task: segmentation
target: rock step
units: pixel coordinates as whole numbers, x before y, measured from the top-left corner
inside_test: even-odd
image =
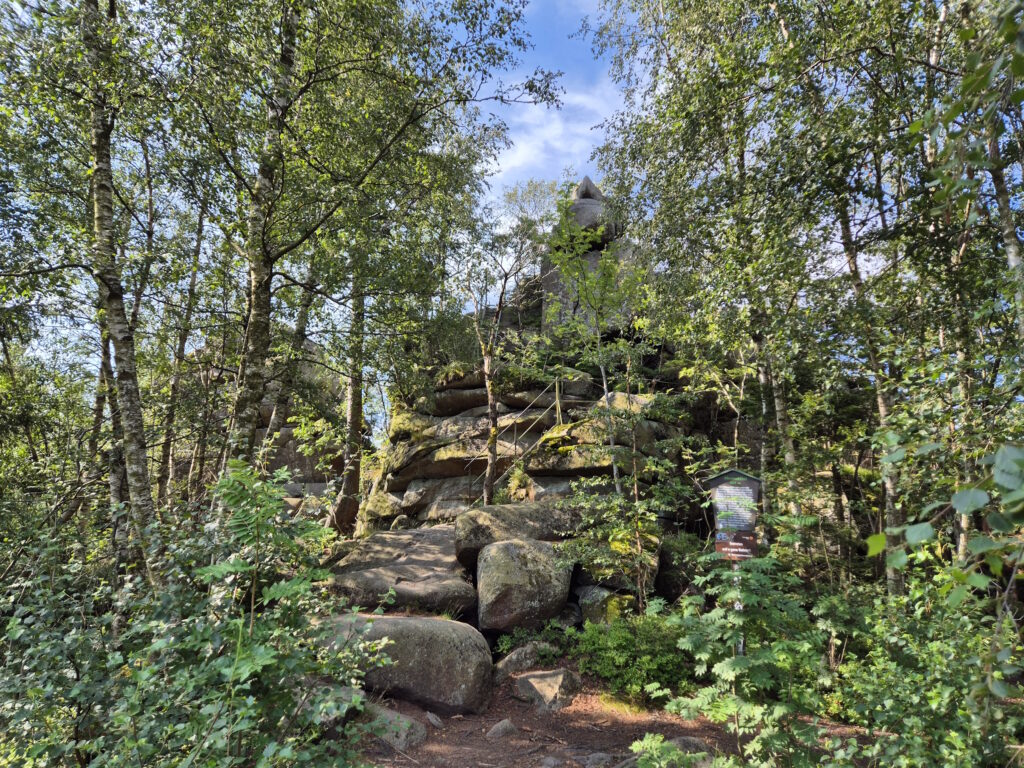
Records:
[[[391,607],[398,610],[411,609],[430,613],[460,616],[473,612],[476,607],[477,597],[468,575],[455,556],[455,529],[453,524],[412,529],[377,532],[357,544],[354,550],[333,567],[329,587],[333,592],[346,598],[353,604],[365,607],[375,607],[389,590],[394,590],[394,602]]]

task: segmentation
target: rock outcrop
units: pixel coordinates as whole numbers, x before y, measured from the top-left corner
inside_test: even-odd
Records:
[[[527,539],[541,541],[558,541],[570,536],[578,521],[577,515],[573,512],[550,503],[520,503],[487,506],[468,510],[455,521],[455,554],[460,563],[468,569],[474,569],[481,550],[489,544],[515,539]]]
[[[347,598],[351,604],[367,607],[375,607],[389,591],[393,590],[394,608],[417,610],[422,612],[460,616],[471,613],[476,606],[476,593],[465,571],[455,557],[455,529],[453,524],[430,527],[374,533],[334,567],[330,587],[334,592]]]

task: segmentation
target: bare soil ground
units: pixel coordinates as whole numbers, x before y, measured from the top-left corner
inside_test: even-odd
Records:
[[[627,707],[609,699],[594,681],[585,679],[585,688],[569,706],[555,713],[541,713],[531,704],[512,696],[512,680],[497,686],[488,711],[483,714],[443,717],[443,729],[437,729],[429,725],[427,742],[403,754],[376,739],[364,751],[365,760],[379,768],[475,768],[537,768],[548,765],[576,768],[587,765],[585,758],[602,752],[612,757],[605,764],[610,768],[630,756],[630,745],[648,733],[661,733],[668,739],[683,736],[694,737],[706,743],[711,751],[731,752],[736,744],[721,728],[703,720],[688,721],[658,710],[645,711]],[[426,711],[409,703],[393,701],[387,706],[427,724]],[[516,732],[497,739],[487,739],[486,734],[496,723],[507,718],[516,726]]]

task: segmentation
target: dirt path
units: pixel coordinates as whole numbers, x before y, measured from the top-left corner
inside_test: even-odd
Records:
[[[591,680],[585,680],[585,687],[569,707],[554,713],[539,713],[533,705],[512,697],[510,680],[497,688],[487,713],[442,718],[442,729],[428,725],[428,738],[421,746],[403,753],[376,741],[364,751],[365,760],[379,768],[476,768],[611,768],[630,756],[629,746],[647,733],[661,733],[668,739],[683,736],[699,739],[711,749],[729,750],[729,739],[723,730],[706,721],[687,721],[661,711],[640,711],[620,705],[603,696],[600,688]],[[428,722],[424,710],[408,703],[394,701],[387,706],[424,723]],[[485,734],[497,723],[507,718],[515,725],[516,731],[500,738],[488,739]]]

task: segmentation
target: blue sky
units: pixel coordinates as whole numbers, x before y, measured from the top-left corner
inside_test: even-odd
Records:
[[[584,17],[597,15],[597,0],[531,0],[526,11],[526,26],[532,37],[534,48],[523,55],[521,73],[528,73],[539,67],[563,72],[560,82],[563,89],[562,106],[558,109],[526,105],[514,105],[497,110],[497,114],[508,123],[512,145],[499,156],[497,173],[491,177],[492,192],[499,193],[503,187],[533,178],[545,180],[561,180],[566,169],[572,167],[576,179],[588,174],[596,178],[596,168],[590,157],[593,150],[600,142],[602,134],[598,125],[615,111],[620,102],[618,90],[609,79],[607,62],[595,59],[590,42],[576,34]]]

